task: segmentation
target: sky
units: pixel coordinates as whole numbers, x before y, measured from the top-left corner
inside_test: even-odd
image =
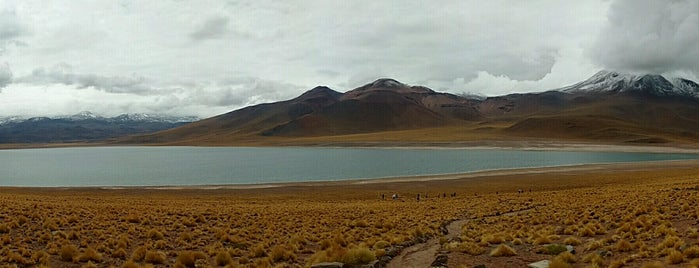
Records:
[[[574,1],[542,0],[376,1],[372,0],[330,1],[289,0],[285,1],[133,0],[2,0],[0,4],[0,116],[49,116],[74,114],[83,111],[109,116],[125,113],[145,113],[209,117],[250,105],[293,98],[320,84],[344,92],[384,77],[389,77],[410,85],[423,85],[442,92],[491,96],[522,92],[537,92],[563,87],[583,80],[603,69],[634,73],[657,73],[694,79],[699,76],[699,0],[596,0]]]

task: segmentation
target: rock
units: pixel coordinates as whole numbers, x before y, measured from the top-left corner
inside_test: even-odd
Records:
[[[437,256],[430,266],[431,267],[447,267],[448,257],[446,254],[441,254]]]
[[[528,267],[535,268],[548,268],[549,266],[549,260],[543,260],[541,261],[528,264]]]
[[[323,262],[325,263],[320,263],[312,265],[311,268],[342,268],[344,267],[344,263],[336,262]]]
[[[576,252],[573,246],[571,245],[566,245],[566,247],[567,251],[571,253],[571,254],[575,254]]]
[[[376,260],[372,262],[371,263],[359,266],[361,268],[380,268],[381,266],[380,261],[378,260]]]

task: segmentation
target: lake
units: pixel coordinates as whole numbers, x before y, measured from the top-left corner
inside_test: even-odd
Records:
[[[699,159],[699,155],[693,154],[628,153],[620,152],[580,152],[473,149],[416,149],[284,147],[280,148],[218,147],[82,147],[76,148],[25,149],[17,150],[0,150],[0,186],[151,186],[249,184],[312,181],[324,181],[460,173],[499,169],[572,165],[598,163],[654,161],[665,160]]]

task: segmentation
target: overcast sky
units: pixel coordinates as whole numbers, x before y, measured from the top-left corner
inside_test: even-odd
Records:
[[[574,1],[546,0],[376,1],[303,1],[103,0],[57,0],[53,1],[3,0],[0,4],[0,115],[45,116],[71,114],[86,110],[105,115],[138,112],[208,117],[253,104],[292,98],[318,85],[326,85],[342,93],[382,77],[390,77],[411,85],[424,85],[438,91],[487,95],[540,91],[562,87],[585,79],[602,69],[681,75],[695,80],[699,73],[699,1],[604,0]]]

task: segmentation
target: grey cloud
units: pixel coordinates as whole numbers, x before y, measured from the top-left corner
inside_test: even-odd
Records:
[[[618,0],[612,4],[607,16],[609,23],[597,38],[593,46],[589,49],[588,53],[596,64],[608,69],[633,72],[663,73],[679,71],[688,71],[699,75],[699,1],[687,0],[666,1],[662,0]]]
[[[16,39],[28,34],[29,32],[27,28],[19,22],[17,16],[14,12],[8,11],[0,11],[0,55],[4,53],[7,47],[7,46],[14,45],[20,46],[26,44]]]
[[[70,65],[63,63],[54,66],[50,69],[42,68],[35,69],[30,75],[22,77],[16,79],[16,82],[42,84],[57,84],[74,85],[78,88],[85,88],[92,87],[96,89],[111,93],[119,93],[146,94],[154,90],[152,87],[146,84],[147,80],[143,77],[135,75],[129,76],[105,76],[93,74],[74,74]]]
[[[0,64],[0,90],[12,82],[13,78],[13,75],[11,70],[8,64],[6,63],[4,64]]]
[[[217,16],[215,17],[208,18],[205,22],[192,32],[188,35],[191,39],[196,41],[200,40],[215,39],[223,37],[228,31],[229,18],[224,16]]]
[[[210,87],[203,87],[196,90],[192,96],[194,103],[205,105],[233,107],[238,108],[238,107],[291,98],[303,90],[302,87],[291,84],[250,77],[238,77],[231,78],[221,81],[217,84]]]

